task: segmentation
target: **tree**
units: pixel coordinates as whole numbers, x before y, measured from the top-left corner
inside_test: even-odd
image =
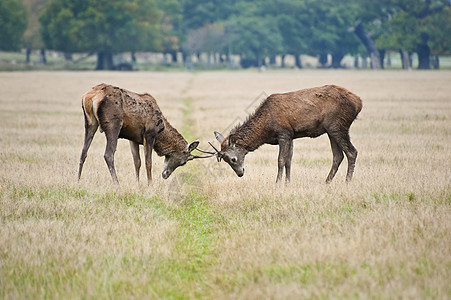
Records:
[[[30,56],[33,49],[41,49],[41,57],[40,59],[42,63],[46,62],[45,52],[44,45],[42,38],[40,34],[41,29],[39,21],[39,17],[45,8],[45,7],[49,0],[22,0],[27,5],[28,9],[28,25],[25,31],[23,39],[23,46],[26,50],[26,62],[29,63],[30,61]]]
[[[177,60],[177,51],[180,51],[181,43],[184,37],[183,32],[183,6],[181,0],[158,0],[158,5],[159,9],[163,11],[163,16],[161,22],[162,40],[162,44],[163,52],[171,54],[172,58],[172,62]]]
[[[283,52],[282,38],[277,21],[277,11],[275,2],[270,0],[250,1],[241,0],[236,3],[235,7],[235,12],[225,23],[225,41],[229,53],[238,54],[241,58],[241,64],[243,67],[260,66],[265,63],[265,58],[279,54]]]
[[[251,66],[257,66],[259,67],[264,64],[264,60],[266,57],[275,55],[283,51],[282,44],[282,37],[278,28],[276,19],[272,17],[261,18],[256,16],[252,17],[242,16],[235,19],[233,23],[229,23],[228,31],[239,34],[233,36],[238,38],[232,42],[234,53],[240,54],[242,60],[242,64],[244,67]]]
[[[346,53],[357,52],[358,46],[358,42],[354,35],[349,30],[355,19],[355,6],[352,2],[347,0],[336,3],[336,1],[330,0],[314,1],[316,0],[308,0],[306,3],[306,12],[309,16],[309,30],[308,34],[305,38],[308,43],[308,53],[314,55],[319,55],[321,66],[326,66],[328,53],[332,55],[332,67],[337,68],[341,67],[341,62]]]
[[[10,51],[15,50],[19,48],[21,42],[22,36],[27,26],[27,13],[25,5],[21,1],[15,0],[2,0],[0,3],[0,50]]]
[[[357,36],[361,43],[365,48],[368,56],[370,57],[371,65],[372,69],[379,69],[384,68],[384,58],[385,48],[376,42],[377,40],[385,30],[384,24],[390,19],[393,14],[392,0],[380,0],[376,1],[372,0],[349,0],[355,8],[356,14],[356,19],[353,25],[350,29]]]
[[[43,41],[48,48],[65,52],[97,52],[97,69],[113,69],[113,54],[128,51],[148,51],[161,49],[161,34],[160,25],[161,13],[154,0],[94,0],[90,1],[72,0],[52,0],[47,7],[41,18]]]
[[[277,18],[278,27],[282,37],[283,49],[282,58],[286,54],[292,54],[295,58],[295,63],[298,68],[302,68],[302,63],[300,59],[300,53],[306,53],[308,48],[308,38],[310,35],[310,31],[309,16],[305,13],[306,9],[305,1],[291,0],[284,0],[279,2]],[[284,65],[283,61],[281,65]]]
[[[438,69],[440,65],[438,59],[438,55],[451,55],[451,37],[449,33],[451,32],[451,7],[446,7],[435,17],[430,17],[428,20],[428,24],[430,35],[429,45],[431,49],[431,53],[435,56],[434,63],[433,62],[434,67]]]
[[[451,4],[449,0],[423,1],[425,0],[392,0],[390,3],[393,9],[391,17],[385,24],[386,29],[377,42],[385,47],[406,50],[409,52],[416,52],[418,55],[418,69],[429,69],[430,65],[431,47],[436,47],[443,50],[442,48],[447,42],[449,46],[449,9]],[[444,44],[440,40],[444,37]]]
[[[241,0],[226,0],[228,1],[220,0],[184,0],[183,3],[183,25],[186,33],[192,30],[197,29],[206,25],[226,20],[232,15],[238,12],[235,4]]]
[[[189,55],[195,54],[199,54],[202,52],[208,53],[208,66],[210,66],[212,62],[212,56],[217,53],[221,53],[225,45],[224,42],[224,23],[214,23],[212,24],[208,24],[200,28],[193,30],[189,32],[183,47],[185,52]]]

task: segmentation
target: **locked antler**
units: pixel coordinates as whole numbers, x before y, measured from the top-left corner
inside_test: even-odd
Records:
[[[216,157],[218,162],[220,162],[223,157],[223,153],[217,149],[216,148],[212,143],[208,142],[212,148],[216,151]]]

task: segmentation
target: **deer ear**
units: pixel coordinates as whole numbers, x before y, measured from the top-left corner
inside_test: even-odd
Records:
[[[234,136],[235,135],[230,135],[228,141],[228,146],[232,147],[236,144],[236,140]]]
[[[214,131],[215,136],[217,140],[221,143],[223,142],[225,138],[224,137],[222,134],[216,131]]]
[[[192,142],[192,143],[188,145],[188,152],[191,152],[196,149],[199,144],[199,141],[196,141]]]
[[[156,125],[157,129],[157,133],[161,133],[165,128],[165,127],[164,123],[162,119],[159,119]]]

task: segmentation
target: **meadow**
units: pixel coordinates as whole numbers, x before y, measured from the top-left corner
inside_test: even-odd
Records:
[[[409,71],[286,70],[282,71],[152,72],[26,72],[0,73],[0,299],[109,299],[113,298],[186,299],[450,299],[451,293],[451,71]],[[167,181],[162,179],[163,158],[153,154],[153,183],[148,187],[141,167],[141,182],[137,183],[128,142],[120,139],[115,158],[120,187],[113,184],[103,157],[106,137],[98,131],[88,154],[81,180],[77,182],[78,163],[85,134],[80,95],[102,81],[138,92],[149,92],[156,98],[165,116],[190,142],[199,138],[201,149],[209,149],[208,142],[216,143],[213,130],[227,134],[230,129],[245,118],[267,95],[327,84],[341,85],[360,96],[365,106],[350,130],[351,140],[359,152],[353,182],[345,184],[347,162],[345,158],[332,184],[324,184],[332,162],[332,154],[327,136],[295,140],[290,184],[275,184],[278,147],[266,145],[245,157],[246,174],[239,179],[227,164],[213,159],[192,161],[176,170]]]

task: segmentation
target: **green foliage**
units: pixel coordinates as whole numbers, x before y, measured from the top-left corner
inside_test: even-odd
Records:
[[[426,21],[427,23],[427,31],[430,32],[429,46],[431,46],[432,54],[437,55],[451,55],[451,7],[446,7],[440,12],[435,15],[429,16]]]
[[[228,1],[214,0],[97,0],[90,1],[71,0],[23,0],[30,9],[29,24],[23,45],[31,49],[44,47],[64,52],[95,52],[110,56],[102,59],[112,59],[110,54],[131,51],[161,51],[172,54],[175,60],[177,51],[182,51],[185,55],[204,53],[235,54],[254,65],[262,64],[267,56],[291,54],[298,58],[300,54],[324,57],[331,54],[333,59],[332,66],[338,67],[344,55],[363,53],[363,44],[356,37],[352,30],[359,21],[378,49],[415,52],[421,57],[432,55],[449,55],[451,51],[450,25],[451,21],[450,2],[446,0],[429,1],[419,0],[344,0],[340,1],[326,0],[232,0]],[[9,40],[1,38],[0,49],[17,49],[22,30],[24,17],[18,17],[22,9],[15,9],[13,14],[3,14],[0,18],[17,19],[21,22],[10,22],[15,29],[2,25],[1,36],[10,36]],[[0,5],[0,9],[11,9],[12,3],[21,4],[16,0],[5,0]],[[37,16],[44,10],[40,20],[42,28],[37,23]],[[40,29],[42,33],[42,41],[37,33]]]
[[[340,60],[347,53],[355,53],[358,47],[358,42],[355,36],[349,30],[356,18],[356,5],[352,6],[350,1],[345,1],[340,5],[335,5],[335,1],[327,0],[323,1],[307,1],[307,3],[311,34],[308,38],[309,42],[310,54],[326,54],[330,53],[334,55],[341,56]]]
[[[46,6],[49,0],[22,0],[27,5],[28,9],[28,25],[25,31],[23,41],[23,47],[30,49],[44,49],[44,44],[42,40],[40,32],[41,32],[41,25],[39,21],[39,17],[42,13]]]
[[[430,48],[436,54],[449,53],[450,50],[451,38],[449,34],[451,28],[449,24],[451,20],[449,1],[395,0],[390,3],[392,10],[390,17],[383,25],[383,33],[377,41],[377,45],[381,48],[394,50],[401,49],[411,52],[415,52],[419,50],[418,48],[423,45]]]
[[[272,17],[260,18],[256,16],[250,17],[244,16],[236,19],[233,25],[229,26],[229,29],[238,34],[239,38],[233,41],[233,49],[235,53],[240,53],[244,59],[255,59],[258,65],[261,65],[262,59],[268,56],[272,56],[282,52],[282,37],[277,26],[277,22],[275,18]]]
[[[183,10],[182,3],[178,0],[158,0],[158,8],[164,13],[161,20],[162,42],[163,51],[168,52],[177,52],[180,48],[180,42],[183,38],[182,28],[183,14]]]
[[[155,1],[149,0],[96,0],[87,2],[74,0],[52,0],[47,7],[41,18],[43,39],[48,48],[65,52],[97,52],[118,53],[126,51],[144,51],[159,50],[161,46],[161,38],[160,25],[161,13],[158,9]]]
[[[230,0],[226,1],[220,0],[189,0],[185,1],[182,1],[183,5],[183,21],[184,27],[187,31],[199,28],[205,25],[228,19],[232,15],[237,12],[236,4],[239,2],[245,2],[241,0]]]
[[[277,16],[278,27],[283,39],[284,52],[288,54],[294,54],[307,53],[308,47],[307,43],[307,38],[310,37],[310,25],[308,16],[304,13],[306,10],[306,5],[305,1],[284,0],[280,2],[279,7],[280,12]]]
[[[24,32],[27,26],[27,13],[25,5],[21,1],[17,0],[2,0],[0,3],[0,50],[7,50],[5,51],[17,50],[20,45],[21,39]]]

